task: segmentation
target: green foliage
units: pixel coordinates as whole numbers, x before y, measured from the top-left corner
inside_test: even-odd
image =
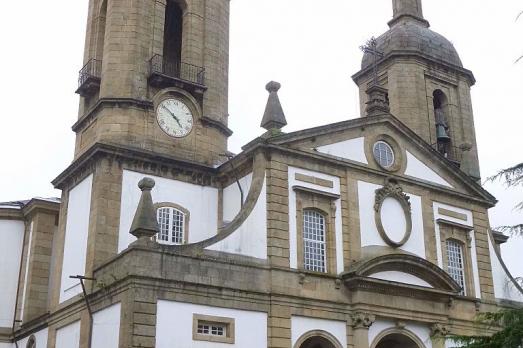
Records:
[[[477,319],[478,323],[487,330],[491,329],[495,330],[500,328],[502,329],[490,336],[467,336],[451,335],[447,337],[455,342],[456,346],[464,348],[520,348],[523,344],[523,308],[505,309],[498,312],[491,312],[480,314]]]
[[[523,186],[523,163],[520,163],[510,168],[503,169],[493,176],[487,178],[487,182],[492,182],[500,180],[503,181],[506,186],[509,187]],[[523,236],[523,224],[519,224],[512,226],[505,226],[497,227],[496,229],[502,232],[507,232],[513,236]],[[523,210],[523,202],[519,202],[515,208],[519,210]]]

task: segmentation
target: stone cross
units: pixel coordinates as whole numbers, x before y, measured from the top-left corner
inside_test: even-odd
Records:
[[[377,47],[377,42],[376,38],[372,37],[371,39],[367,41],[365,45],[359,47],[365,53],[367,53],[373,56],[373,80],[372,85],[374,86],[378,85],[378,60],[384,56],[383,52],[378,50]]]

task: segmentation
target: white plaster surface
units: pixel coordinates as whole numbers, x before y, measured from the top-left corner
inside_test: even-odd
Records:
[[[375,190],[382,188],[382,186],[360,181],[358,183],[358,191],[360,218],[361,247],[374,246],[389,246],[381,237],[376,227],[374,206],[375,202]],[[410,198],[411,205],[412,231],[409,239],[400,249],[426,259],[424,236],[421,197],[406,193]]]
[[[314,189],[320,191],[340,195],[340,179],[337,177],[321,173],[288,166],[289,200],[289,221],[290,267],[296,269],[298,268],[297,246],[297,236],[296,205],[296,194],[293,189],[293,186],[300,186]],[[343,247],[342,229],[341,206],[341,200],[337,199],[335,203],[336,209],[335,222],[336,255],[337,273],[344,272]],[[333,188],[329,188],[309,183],[296,180],[294,176],[298,173],[323,179],[333,181]]]
[[[428,326],[410,322],[407,322],[405,329],[416,336],[425,346],[420,348],[432,348],[432,342],[430,336],[430,329]],[[378,344],[375,341],[380,334],[387,330],[391,329],[396,328],[395,322],[386,320],[376,320],[373,324],[369,329],[368,335],[369,339],[369,345]]]
[[[15,306],[22,247],[25,226],[23,221],[9,220],[0,220],[0,280],[0,327],[11,327],[13,323],[13,318]]]
[[[397,282],[425,287],[434,288],[428,283],[420,278],[410,274],[398,271],[386,271],[382,272],[378,272],[368,276],[372,278],[378,279]]]
[[[36,345],[37,348],[43,347],[47,347],[48,333],[48,328],[44,329],[34,333]],[[28,336],[18,341],[18,347],[21,348],[25,348],[27,344],[30,337],[31,336]],[[14,343],[11,347],[15,347]],[[1,345],[0,348],[2,347]]]
[[[93,175],[91,174],[69,192],[65,237],[60,294],[60,303],[73,297],[82,291],[78,280],[68,278],[72,275],[84,275],[85,269],[88,234],[90,215],[91,196]]]
[[[80,320],[70,324],[57,330],[56,335],[56,343],[55,348],[78,348],[80,340]],[[93,344],[93,348],[95,347]]]
[[[490,238],[489,239],[489,246],[491,262],[493,279],[494,287],[494,294],[497,299],[501,299],[514,301],[519,302],[523,302],[523,295],[515,286],[507,273],[503,267],[496,252],[495,251]]]
[[[364,149],[364,137],[359,137],[361,138],[356,138],[318,147],[315,149],[319,152],[345,159],[356,161],[361,163],[368,164]]]
[[[305,317],[296,316],[292,316],[291,321],[291,338],[293,347],[301,336],[311,331],[320,330],[328,332],[338,340],[342,347],[347,347],[347,341],[346,322]]]
[[[93,315],[92,347],[119,348],[120,313],[122,304],[118,303],[95,313]]]
[[[431,182],[442,186],[453,187],[445,180],[433,170],[417,158],[414,155],[407,151],[407,166],[404,174],[422,180]]]
[[[29,270],[29,262],[26,262],[25,267],[23,270],[23,275],[24,279],[22,292],[21,296],[20,313],[20,317],[23,322],[24,316],[25,303],[27,287],[27,282]],[[32,221],[31,221],[29,229],[28,243],[27,251],[26,260],[30,260],[31,258],[32,243],[33,233],[34,222]]]
[[[214,307],[169,301],[159,300],[157,306],[156,341],[156,348],[217,348],[221,347],[226,348],[265,348],[268,346],[267,341],[267,314],[260,312],[245,311]],[[232,318],[235,320],[235,344],[230,344],[216,343],[201,341],[193,341],[192,337],[193,327],[193,314]]]
[[[207,248],[207,249],[258,258],[263,259],[267,259],[267,207],[266,180],[264,179],[263,186],[259,197],[253,210],[241,226],[229,236],[223,240]],[[234,184],[226,188],[223,195],[224,217],[224,221],[232,221],[240,210],[240,192],[235,182]],[[239,180],[246,197],[252,181],[252,174]]]
[[[442,248],[440,227],[436,220],[443,219],[452,222],[458,223],[465,226],[473,227],[473,216],[471,211],[464,209],[436,202],[433,202],[433,210],[435,229],[435,234],[437,249],[436,247],[438,266],[443,269]],[[473,275],[473,279],[475,290],[476,298],[481,298],[481,292],[477,258],[475,231],[470,231],[471,243],[471,250],[470,248]],[[465,220],[440,214],[439,211],[440,208],[455,212],[466,216]]]
[[[386,234],[393,242],[400,243],[404,238],[406,234],[407,223],[403,209],[400,203],[396,198],[388,197],[383,201],[380,213],[383,228]]]
[[[139,181],[145,177],[149,177],[155,180],[156,184],[151,193],[154,203],[166,202],[175,203],[185,208],[190,212],[189,230],[189,243],[193,243],[210,238],[217,233],[218,203],[218,191],[216,188],[200,186],[179,181],[153,176],[131,171],[124,170],[123,175],[118,250],[120,252],[128,247],[129,244],[136,240],[129,232],[139,201],[141,193],[137,185]]]

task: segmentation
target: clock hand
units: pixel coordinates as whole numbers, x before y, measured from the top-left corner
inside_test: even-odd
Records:
[[[166,106],[162,105],[163,108],[168,111],[175,120],[179,125],[181,128],[181,124],[179,120],[174,113],[169,110]]]

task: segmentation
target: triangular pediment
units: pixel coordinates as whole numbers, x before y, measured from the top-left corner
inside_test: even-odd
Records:
[[[486,191],[472,178],[459,169],[457,165],[441,155],[422,139],[393,116],[383,115],[361,118],[291,133],[273,138],[270,142],[282,146],[309,153],[315,156],[362,168],[366,168],[374,173],[379,172],[389,176],[403,177],[410,181],[472,196],[487,202],[491,205],[495,204],[495,198]],[[393,167],[388,169],[380,166],[373,153],[373,146],[380,141],[389,144],[393,151],[394,156]]]

